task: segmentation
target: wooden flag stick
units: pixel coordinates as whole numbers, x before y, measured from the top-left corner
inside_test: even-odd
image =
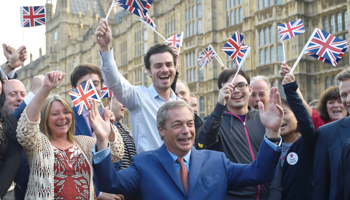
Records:
[[[224,65],[222,61],[217,53],[214,48],[210,45],[209,44],[210,47],[214,52],[216,56],[215,55],[216,60],[220,63],[218,64],[221,64],[223,67]]]
[[[319,28],[315,28],[315,29],[310,37],[308,41],[304,47],[302,51],[298,57],[291,70],[290,73],[294,73],[293,72],[298,64],[305,51],[307,47],[311,41],[313,37],[318,29]]]
[[[107,14],[105,19],[108,19],[109,16],[111,11],[112,10],[114,5],[114,1],[112,1],[112,3]]]

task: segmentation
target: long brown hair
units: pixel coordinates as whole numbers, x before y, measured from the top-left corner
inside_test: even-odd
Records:
[[[58,95],[54,95],[56,96],[51,96],[47,98],[45,102],[41,111],[41,114],[40,131],[43,133],[48,137],[51,142],[52,138],[52,134],[48,126],[48,118],[52,103],[56,101],[59,102],[61,102],[64,106],[72,115],[72,123],[67,133],[67,138],[69,142],[74,142],[75,124],[75,116],[73,111],[71,107],[67,101],[62,97]]]

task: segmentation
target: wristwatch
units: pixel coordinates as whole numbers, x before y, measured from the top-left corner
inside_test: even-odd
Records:
[[[6,64],[11,70],[14,70],[16,68],[13,68],[11,64],[7,59]]]

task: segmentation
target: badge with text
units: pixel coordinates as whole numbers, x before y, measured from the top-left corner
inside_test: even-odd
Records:
[[[289,165],[295,165],[298,161],[298,155],[296,153],[292,152],[288,154],[287,157],[287,161]]]

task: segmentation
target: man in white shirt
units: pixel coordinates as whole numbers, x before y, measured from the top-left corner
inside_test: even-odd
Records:
[[[113,48],[111,47],[112,37],[112,33],[106,20],[102,18],[96,30],[95,34],[97,42],[100,46],[100,50],[101,66],[104,80],[119,102],[120,102],[127,107],[130,113],[130,117],[131,125],[134,136],[136,149],[138,153],[159,148],[163,143],[158,133],[156,121],[156,114],[161,105],[170,100],[176,100],[177,98],[175,94],[171,89],[171,84],[173,83],[176,72],[176,55],[170,47],[166,45],[156,45],[150,48],[145,56],[144,61],[146,69],[153,82],[151,86],[147,88],[141,85],[135,86],[131,85],[129,81],[124,78],[119,72],[114,59]]]

